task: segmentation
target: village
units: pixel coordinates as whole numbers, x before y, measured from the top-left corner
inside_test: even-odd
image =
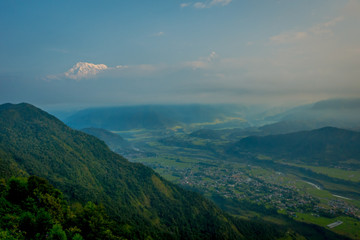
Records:
[[[168,171],[180,178],[177,182],[185,187],[190,187],[196,189],[204,194],[216,194],[226,198],[232,198],[240,200],[247,200],[260,205],[275,209],[282,212],[286,212],[290,216],[296,216],[295,212],[304,212],[313,214],[315,216],[334,217],[344,215],[352,217],[360,220],[360,210],[356,206],[352,205],[340,198],[321,200],[303,191],[296,185],[296,181],[287,179],[282,173],[278,172],[263,174],[254,174],[254,169],[250,166],[243,168],[230,167],[232,165],[212,166],[203,165],[192,168],[177,169],[173,166],[169,167],[157,165],[164,171]]]

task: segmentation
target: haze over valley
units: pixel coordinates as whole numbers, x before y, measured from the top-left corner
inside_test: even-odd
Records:
[[[34,1],[2,0],[0,7],[0,239],[118,240],[123,239],[246,239],[263,240],[360,239],[360,29],[360,0],[325,0],[313,1],[263,0],[135,1],[50,1],[44,0]]]

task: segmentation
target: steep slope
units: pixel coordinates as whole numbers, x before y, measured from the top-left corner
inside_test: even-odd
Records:
[[[12,175],[36,175],[46,178],[55,186],[62,190],[69,199],[84,202],[91,200],[96,203],[103,203],[108,211],[125,230],[133,232],[133,236],[140,238],[150,236],[154,238],[189,239],[241,239],[242,235],[228,217],[212,203],[197,194],[178,187],[164,180],[151,169],[140,164],[135,164],[110,151],[103,142],[94,137],[78,131],[73,130],[54,117],[28,104],[6,104],[0,106],[0,177],[8,178]]]
[[[183,189],[164,180],[151,169],[140,164],[135,164],[110,151],[103,142],[94,137],[78,131],[73,130],[54,117],[39,109],[29,104],[5,104],[0,106],[0,186],[4,186],[2,178],[8,179],[12,175],[22,176],[35,175],[46,178],[56,187],[63,191],[66,198],[73,202],[79,201],[83,203],[89,201],[104,204],[108,214],[116,221],[113,231],[129,239],[275,239],[283,237],[290,237],[292,230],[282,226],[244,220],[228,216],[213,204],[198,194]],[[318,229],[319,234],[312,237],[318,239],[347,239],[323,229]],[[89,218],[91,227],[94,221]]]
[[[94,136],[104,141],[110,148],[111,149],[115,150],[118,148],[129,148],[131,144],[119,135],[111,132],[107,130],[98,128],[83,128],[85,129],[81,129],[81,131],[93,136]]]
[[[360,168],[360,133],[342,129],[329,127],[319,129],[310,131],[305,131],[293,133],[277,135],[271,135],[262,137],[256,136],[247,137],[230,146],[228,150],[233,153],[247,153],[268,155],[273,157],[291,159],[291,161],[298,161],[310,164],[329,166],[352,167]]]

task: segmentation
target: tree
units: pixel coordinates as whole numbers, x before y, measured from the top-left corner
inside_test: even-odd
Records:
[[[67,240],[67,238],[66,234],[63,230],[61,225],[59,224],[55,224],[50,231],[48,235],[48,239],[53,240]]]

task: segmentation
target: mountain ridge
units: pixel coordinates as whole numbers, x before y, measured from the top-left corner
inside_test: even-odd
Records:
[[[38,175],[47,179],[56,187],[63,191],[67,198],[76,201],[85,202],[91,199],[96,203],[103,203],[109,213],[118,222],[120,227],[128,228],[132,231],[135,238],[143,239],[149,236],[154,238],[173,239],[243,239],[243,236],[230,218],[212,203],[196,193],[185,190],[171,183],[166,181],[151,169],[140,164],[129,162],[117,154],[109,150],[105,143],[92,136],[70,128],[54,117],[39,109],[29,104],[22,104],[14,105],[9,104],[0,106],[0,161],[1,177]],[[5,170],[8,166],[12,166],[11,172]]]
[[[271,157],[292,159],[319,165],[333,164],[337,166],[349,167],[354,165],[346,164],[346,161],[353,158],[360,163],[360,133],[358,132],[332,127],[325,127],[316,130],[302,131],[291,133],[279,134],[264,136],[250,136],[242,139],[228,147],[228,151],[234,153],[247,152],[251,152],[254,154],[259,154],[270,155]]]
[[[207,122],[214,122],[218,120],[224,120],[230,117],[240,117],[239,110],[242,108],[238,106],[218,105],[208,105],[190,104],[188,105],[151,105],[129,106],[95,108],[91,108],[79,111],[66,119],[65,123],[77,129],[92,127],[118,131],[122,130],[141,129],[147,129],[151,130],[158,129],[166,129],[179,126],[182,127],[193,124]],[[231,119],[232,124],[244,124],[244,120],[236,119]]]
[[[12,176],[22,176],[37,175],[45,178],[52,184],[63,192],[66,197],[74,203],[79,202],[84,203],[89,200],[97,204],[103,204],[111,218],[116,221],[118,229],[113,232],[124,232],[133,239],[277,239],[290,234],[287,227],[267,222],[240,219],[230,216],[222,211],[213,203],[197,193],[186,190],[165,180],[151,169],[139,163],[131,163],[117,154],[111,151],[105,143],[92,136],[70,128],[54,117],[43,111],[29,104],[9,105],[0,106],[0,178],[8,179]],[[324,234],[322,239],[347,239],[325,229],[317,228],[316,231]]]

